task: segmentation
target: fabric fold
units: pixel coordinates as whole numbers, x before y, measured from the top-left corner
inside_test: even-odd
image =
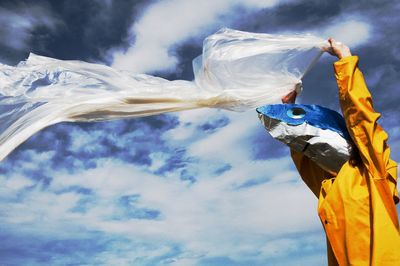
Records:
[[[205,107],[218,108],[236,111],[244,111],[266,104],[278,102],[283,96],[299,87],[303,75],[322,54],[321,48],[326,41],[310,35],[275,35],[237,31],[225,28],[206,38],[203,44],[203,54],[193,61],[195,81],[178,80],[170,81],[162,78],[144,74],[137,74],[119,70],[100,64],[93,64],[80,61],[66,61],[30,54],[29,58],[15,66],[0,65],[0,160],[6,157],[12,150],[41,129],[59,122],[86,122],[146,116]]]

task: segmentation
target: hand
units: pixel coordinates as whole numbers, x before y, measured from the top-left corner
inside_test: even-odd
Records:
[[[323,50],[329,53],[334,56],[336,56],[340,59],[344,57],[351,56],[351,53],[349,47],[340,42],[335,41],[333,38],[328,38],[329,46],[325,47],[323,47]]]
[[[295,103],[296,97],[297,97],[297,93],[296,91],[292,91],[281,99],[283,104],[291,103]]]

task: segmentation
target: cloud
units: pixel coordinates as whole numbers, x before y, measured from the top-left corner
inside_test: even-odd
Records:
[[[362,44],[367,43],[370,39],[372,33],[372,29],[370,24],[367,19],[358,18],[353,15],[351,16],[342,15],[331,22],[321,33],[321,35],[327,38],[332,37],[337,40],[342,42],[351,47],[355,47]]]
[[[127,265],[319,265],[326,264],[324,234],[316,213],[316,199],[300,179],[285,148],[279,143],[271,145],[271,139],[262,127],[255,112],[237,113],[211,109],[202,109],[148,118],[96,123],[62,124],[51,127],[39,133],[23,145],[6,161],[0,165],[0,210],[1,240],[0,255],[4,264],[61,265],[77,263],[92,265],[112,264]],[[192,40],[199,45],[203,37],[214,31],[221,25],[243,25],[242,12],[255,18],[256,23],[242,29],[251,31],[280,32],[292,29],[330,35],[359,48],[366,71],[366,77],[373,87],[390,88],[375,92],[377,105],[385,108],[382,119],[389,134],[394,158],[399,158],[400,138],[397,115],[396,95],[398,48],[396,34],[397,9],[382,15],[381,5],[366,12],[354,12],[347,7],[336,8],[336,3],[323,4],[311,3],[319,14],[296,8],[299,1],[268,10],[276,1],[221,1],[206,3],[173,0],[152,2],[131,27],[128,52],[118,51],[122,65],[139,71],[173,70],[180,60],[192,60],[186,54],[176,54],[176,47]],[[120,41],[125,29],[122,22],[114,22],[96,8],[86,12],[99,11],[93,19],[72,29],[85,28],[84,37],[74,30],[76,50],[97,50],[96,39],[101,33]],[[310,77],[314,88],[305,88],[304,102],[314,103],[324,99],[330,105],[336,88],[330,63],[322,62]],[[112,1],[104,0],[106,7],[115,9],[112,17],[122,17],[127,8],[118,6]],[[24,28],[27,35],[22,43],[29,43],[33,27]],[[382,48],[368,42],[377,39]],[[78,8],[82,17],[86,15],[83,8]],[[58,41],[71,46],[65,38]],[[111,34],[116,29],[121,29],[118,34]],[[96,44],[92,46],[83,47],[85,43]],[[57,50],[67,50],[60,46],[56,45]]]
[[[235,15],[232,9],[241,6],[245,8],[264,8],[273,6],[278,2],[274,0],[262,1],[254,0],[250,1],[238,0],[233,1],[227,0],[205,1],[201,2],[193,0],[170,0],[164,1],[156,2],[145,9],[140,19],[133,24],[129,31],[130,46],[126,51],[122,50],[111,50],[113,57],[113,62],[112,66],[121,69],[129,70],[133,72],[140,73],[159,71],[170,71],[174,70],[179,60],[174,53],[174,48],[182,42],[190,38],[196,38],[200,41],[205,32],[210,33],[215,30],[215,26],[222,23],[219,22],[220,16],[227,13],[233,17],[230,19],[225,19],[224,23],[226,26],[227,21],[234,19]]]
[[[197,162],[185,165],[186,170],[196,172],[196,182],[187,182],[179,178],[179,168],[170,170],[164,177],[155,175],[139,165],[129,164],[111,155],[104,158],[95,158],[96,167],[91,169],[81,168],[71,173],[60,169],[42,168],[52,179],[47,187],[36,186],[41,181],[28,178],[16,169],[15,184],[6,185],[13,188],[11,193],[20,195],[18,201],[4,201],[0,211],[3,215],[0,222],[8,226],[7,232],[11,234],[22,227],[27,238],[33,234],[67,240],[64,232],[68,231],[71,240],[85,228],[85,234],[90,237],[89,231],[101,232],[105,236],[119,240],[100,247],[101,253],[89,262],[98,261],[109,263],[119,257],[122,264],[136,261],[140,265],[148,263],[168,262],[175,266],[190,263],[195,264],[207,258],[224,257],[228,260],[257,262],[282,255],[271,250],[275,239],[284,234],[289,239],[287,243],[297,243],[292,252],[300,252],[303,240],[289,235],[300,234],[321,230],[315,213],[310,210],[316,209],[316,199],[300,181],[287,156],[279,159],[262,160],[255,162],[249,161],[251,150],[248,138],[252,138],[252,134],[244,134],[243,120],[247,123],[249,131],[259,123],[254,112],[236,114],[212,109],[195,111],[177,113],[178,125],[170,130],[161,133],[163,141],[168,141],[180,127],[192,127],[195,134],[186,138],[172,139],[170,144],[183,150],[183,156],[190,157]],[[171,163],[167,160],[175,155],[168,150],[150,149],[150,156],[154,161],[151,166],[155,169]],[[79,143],[91,143],[100,136],[95,129],[93,135],[83,133],[82,138],[75,136],[79,131],[70,130]],[[208,121],[223,121],[211,131],[198,130]],[[153,249],[160,253],[159,257],[153,253],[146,253],[151,257],[145,257],[139,250],[158,243]],[[125,139],[124,145],[146,145],[145,140]],[[266,181],[252,186],[243,186],[247,181],[265,177]],[[118,248],[128,246],[135,252],[117,253]],[[73,141],[66,150],[84,147],[86,145],[75,145]],[[216,175],[211,173],[229,164],[228,168]],[[40,154],[30,150],[29,158],[38,158]],[[54,251],[42,255],[47,258],[58,252]],[[203,145],[213,145],[207,149],[199,149]],[[80,258],[82,253],[68,252]],[[68,159],[78,161],[80,157],[72,157]],[[83,249],[87,255],[94,251]],[[124,244],[121,239],[129,239]],[[78,248],[81,243],[75,242]]]
[[[344,14],[339,14],[327,21],[322,20],[318,21],[317,25],[306,25],[308,26],[301,29],[297,29],[294,32],[291,28],[280,29],[280,33],[295,34],[301,34],[310,33],[314,35],[322,38],[327,39],[331,37],[338,41],[340,41],[351,47],[355,47],[366,44],[370,41],[375,30],[373,25],[369,21],[368,17],[366,16],[351,14],[352,15]]]
[[[75,185],[90,188],[97,197],[97,204],[75,221],[79,223],[83,222],[91,228],[112,234],[120,234],[149,241],[166,241],[178,243],[191,252],[199,253],[232,256],[236,251],[240,253],[243,246],[235,244],[238,238],[242,239],[245,246],[256,235],[277,235],[312,230],[319,225],[314,216],[304,215],[310,207],[316,203],[314,198],[301,183],[286,183],[283,177],[277,185],[265,184],[240,191],[234,189],[236,185],[242,178],[243,171],[233,174],[237,167],[215,179],[199,177],[199,181],[189,187],[184,183],[178,180],[165,180],[155,176],[147,175],[135,167],[110,161],[101,167],[83,172],[74,176],[57,176],[49,189]],[[115,202],[122,195],[141,195],[135,201],[136,207],[157,210],[163,219],[157,221],[137,219],[120,220],[108,220],[109,216],[120,211]],[[45,215],[50,219],[67,217],[72,214],[61,214],[76,204],[77,198],[66,193],[64,197],[52,202],[54,208],[45,208],[51,212]],[[223,241],[225,248],[216,248]],[[288,212],[278,211],[277,208],[289,210]],[[174,228],[179,228],[179,234],[176,234]],[[297,216],[295,220],[289,219],[293,215]],[[253,167],[253,172],[258,172],[257,167]],[[274,160],[269,167],[278,163]],[[296,176],[295,172],[291,172],[292,178]],[[114,174],[115,178],[110,178],[110,173]],[[51,214],[57,210],[56,215]],[[60,209],[55,208],[59,204]]]
[[[0,23],[2,26],[0,29],[0,36],[2,39],[2,45],[17,50],[26,50],[30,48],[30,42],[35,30],[39,27],[45,28],[48,31],[54,31],[60,22],[46,9],[38,5],[35,6],[24,7],[13,9],[8,9],[0,8]]]

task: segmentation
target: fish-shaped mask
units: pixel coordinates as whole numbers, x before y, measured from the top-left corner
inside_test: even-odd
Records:
[[[316,105],[286,104],[278,104],[274,105],[267,105],[257,108],[258,115],[263,125],[272,137],[284,143],[297,152],[301,152],[315,162],[322,168],[330,173],[337,174],[344,163],[350,159],[353,148],[351,138],[347,131],[343,117],[338,112]]]

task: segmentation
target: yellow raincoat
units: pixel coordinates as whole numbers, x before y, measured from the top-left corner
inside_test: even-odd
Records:
[[[291,155],[302,178],[307,185],[319,199],[318,208],[318,213],[325,230],[328,240],[328,265],[400,265],[400,241],[398,217],[395,205],[399,200],[396,184],[397,180],[397,164],[389,158],[390,150],[386,142],[388,137],[386,132],[376,123],[381,114],[374,112],[371,95],[367,88],[362,74],[357,66],[358,56],[349,56],[334,63],[335,75],[338,83],[340,104],[348,130],[359,151],[362,162],[354,166],[347,161],[336,176],[327,173],[307,157],[292,150]]]

